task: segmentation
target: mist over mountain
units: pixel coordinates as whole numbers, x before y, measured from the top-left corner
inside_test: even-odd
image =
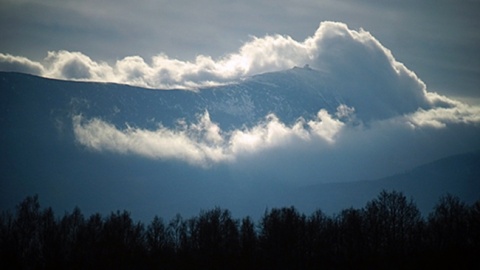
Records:
[[[177,213],[192,215],[203,209],[219,206],[231,209],[234,214],[258,216],[268,207],[294,205],[307,212],[318,208],[334,212],[350,206],[360,206],[383,188],[401,190],[419,202],[422,211],[434,204],[441,193],[450,192],[468,201],[473,200],[478,192],[478,153],[466,161],[454,158],[450,167],[437,165],[384,180],[364,182],[351,182],[388,176],[446,156],[479,148],[477,125],[448,122],[445,128],[420,127],[412,128],[413,118],[405,115],[431,110],[434,106],[427,103],[412,111],[407,108],[371,107],[357,102],[347,93],[343,93],[326,73],[307,67],[297,68],[254,76],[229,85],[206,88],[196,91],[174,90],[151,90],[116,84],[59,81],[17,73],[0,73],[2,208],[10,208],[26,195],[38,194],[46,204],[58,207],[60,212],[78,205],[87,213],[126,209],[139,218],[150,219],[155,213],[169,218]]]

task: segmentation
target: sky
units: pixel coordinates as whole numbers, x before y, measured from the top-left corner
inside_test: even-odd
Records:
[[[270,101],[239,91],[232,101],[225,96],[221,101],[238,110],[237,117],[243,120],[244,126],[232,126],[218,123],[218,110],[229,114],[218,105],[206,106],[203,112],[199,111],[196,119],[183,120],[177,115],[172,116],[179,122],[177,126],[164,126],[161,122],[156,128],[139,126],[136,122],[126,126],[118,125],[99,115],[89,119],[77,114],[73,119],[73,130],[78,143],[93,151],[142,156],[153,160],[179,160],[191,165],[207,168],[220,164],[244,164],[256,159],[273,161],[279,156],[290,157],[285,160],[271,163],[271,167],[265,166],[266,172],[279,171],[292,174],[291,179],[319,179],[315,177],[298,177],[298,171],[307,171],[324,179],[343,181],[355,179],[369,179],[390,175],[445,156],[474,150],[479,147],[478,132],[480,121],[480,106],[470,105],[432,91],[415,73],[395,58],[390,50],[385,47],[369,32],[362,30],[352,30],[346,24],[335,22],[322,22],[314,33],[301,42],[285,36],[268,36],[247,41],[238,52],[218,61],[201,57],[192,63],[178,62],[171,63],[163,57],[155,58],[159,62],[148,66],[140,65],[132,72],[133,61],[125,60],[112,66],[112,77],[131,80],[131,76],[121,74],[138,74],[139,82],[153,84],[171,81],[175,84],[201,84],[226,81],[262,72],[288,68],[306,63],[309,67],[267,74],[249,79],[262,81],[272,89],[280,88],[289,89],[282,95],[272,91]],[[269,107],[264,102],[277,103],[283,107],[293,106],[294,114],[309,106],[303,97],[313,90],[318,106],[306,115],[294,115],[290,122],[275,113],[254,116],[262,119],[249,120],[248,114],[256,107]],[[231,88],[227,85],[223,90],[242,88],[242,81]],[[171,74],[158,82],[154,79],[163,74]],[[69,73],[72,68],[59,68],[64,73]],[[328,159],[336,160],[339,164],[335,166]],[[269,88],[259,84],[257,90]],[[278,102],[274,98],[289,99]],[[58,56],[70,59],[71,56]]]
[[[212,163],[230,162],[242,154],[279,146],[290,140],[310,141],[318,137],[331,144],[349,132],[360,133],[352,137],[362,137],[365,131],[397,127],[443,129],[450,125],[463,124],[477,126],[480,121],[479,104],[480,57],[476,50],[480,36],[477,32],[479,21],[476,17],[480,1],[373,1],[243,1],[239,3],[227,3],[223,1],[125,1],[33,1],[29,0],[11,1],[1,0],[0,25],[3,36],[0,46],[0,70],[24,72],[56,79],[113,82],[159,89],[198,89],[206,86],[227,84],[263,73],[290,69],[295,66],[307,65],[327,75],[332,80],[321,86],[334,89],[346,101],[336,111],[319,109],[318,114],[290,125],[273,115],[265,115],[265,122],[253,124],[250,129],[224,130],[205,112],[196,123],[187,123],[183,129],[144,130],[131,128],[120,129],[101,119],[82,119],[80,115],[72,120],[77,140],[86,147],[98,150],[138,154],[156,159],[180,159],[194,165],[205,166]],[[368,129],[364,129],[347,122],[353,117]]]
[[[480,55],[477,51],[480,40],[478,13],[480,9],[480,1],[468,0],[379,1],[375,0],[352,1],[348,0],[334,1],[299,0],[295,1],[221,1],[217,0],[199,1],[165,1],[141,0],[137,1],[89,0],[83,1],[35,0],[0,0],[0,30],[2,37],[0,44],[0,70],[23,71],[45,76],[66,79],[85,79],[81,69],[75,71],[71,77],[52,72],[52,66],[69,57],[76,57],[101,67],[135,62],[140,65],[152,66],[157,62],[173,64],[198,63],[199,56],[217,63],[228,60],[231,55],[239,54],[243,48],[257,38],[279,35],[301,42],[312,36],[322,21],[333,21],[345,23],[350,29],[367,31],[392,52],[395,58],[417,74],[427,85],[429,90],[453,97],[471,104],[480,104]],[[197,83],[146,84],[131,80],[127,83],[153,87],[196,87]],[[15,61],[34,63],[35,69],[22,69],[15,65]],[[92,80],[117,81],[113,78],[91,77]],[[256,69],[242,75],[271,70]],[[50,72],[38,71],[46,66]]]
[[[83,1],[63,0],[0,0],[0,70],[24,72],[56,79],[121,83],[157,89],[181,89],[196,90],[204,86],[224,85],[264,73],[285,70],[308,65],[321,75],[310,78],[306,69],[297,74],[306,87],[310,82],[315,89],[326,89],[342,102],[331,108],[322,108],[308,116],[298,115],[294,122],[288,122],[274,114],[262,115],[263,119],[244,126],[228,129],[218,123],[213,112],[205,110],[190,122],[177,118],[177,126],[164,126],[160,122],[154,130],[135,123],[116,125],[103,115],[87,117],[73,111],[69,114],[76,147],[89,150],[89,154],[106,153],[157,161],[164,165],[180,163],[208,175],[225,168],[250,175],[252,182],[269,175],[264,185],[272,179],[285,179],[303,185],[334,181],[348,181],[380,178],[407,170],[443,157],[479,149],[480,107],[480,55],[477,48],[480,43],[480,1],[470,0],[379,1],[373,0],[219,1],[87,0]],[[240,113],[248,113],[249,99],[236,104]]]

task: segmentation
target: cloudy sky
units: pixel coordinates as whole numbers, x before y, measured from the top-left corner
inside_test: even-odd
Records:
[[[68,73],[59,74],[54,67],[65,65],[64,60],[74,58],[96,68],[99,74],[112,67],[118,71],[120,66],[145,66],[198,64],[210,61],[216,64],[232,63],[231,56],[241,54],[242,49],[257,38],[279,34],[301,43],[313,35],[321,22],[329,20],[346,23],[350,29],[358,30],[362,28],[369,32],[387,48],[391,50],[396,59],[415,72],[427,85],[429,90],[455,97],[472,104],[478,104],[480,96],[480,55],[477,51],[480,40],[478,13],[480,9],[480,0],[433,0],[413,1],[341,0],[253,1],[186,0],[182,1],[152,0],[127,1],[99,0],[75,1],[71,0],[0,0],[0,30],[2,37],[0,44],[0,69],[24,71],[41,75],[69,79],[118,80],[86,74],[86,69],[73,65]],[[148,82],[129,79],[129,83],[151,86]],[[256,69],[241,73],[245,75],[269,70]],[[149,81],[154,86],[167,86]],[[175,81],[169,85],[173,87],[179,82]]]
[[[251,179],[288,179],[309,184],[319,181],[343,181],[379,178],[406,170],[442,157],[479,149],[480,111],[480,31],[480,0],[247,0],[243,1],[199,0],[170,1],[166,0],[0,0],[0,70],[24,72],[51,78],[122,83],[153,88],[178,88],[195,89],[203,86],[222,85],[261,73],[284,70],[308,64],[321,76],[308,77],[306,70],[298,76],[303,84],[295,89],[311,84],[315,90],[327,89],[342,102],[328,108],[319,107],[316,112],[289,123],[274,114],[262,115],[263,120],[233,129],[225,129],[208,109],[198,113],[195,121],[167,127],[158,122],[158,129],[148,129],[136,123],[117,125],[101,115],[90,118],[72,112],[72,126],[76,145],[89,149],[90,153],[105,152],[163,161],[179,161],[200,172],[213,175],[225,165],[233,172],[246,172]],[[148,188],[156,199],[162,189]],[[238,107],[239,113],[252,104]]]

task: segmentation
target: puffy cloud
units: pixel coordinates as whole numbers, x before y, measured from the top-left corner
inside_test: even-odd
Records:
[[[339,119],[334,119],[329,115],[327,111],[322,109],[318,112],[317,116],[320,121],[309,121],[308,126],[312,129],[313,133],[325,139],[329,142],[333,142],[336,134],[340,131],[344,124]],[[345,108],[345,105],[341,105],[337,111],[337,115],[338,114],[342,115]]]
[[[350,30],[346,25],[329,22],[322,24],[313,36],[304,42],[314,49],[311,66],[325,72],[332,81],[331,87],[343,97],[345,103],[356,108],[356,113],[361,119],[368,120],[375,118],[379,115],[386,117],[392,117],[400,113],[407,113],[415,111],[418,107],[428,109],[434,104],[426,94],[426,86],[415,74],[394,58],[390,50],[386,48],[368,32],[361,29],[357,31]]]
[[[60,52],[49,52],[47,57],[45,59],[46,65],[44,75],[48,77],[62,79],[84,80],[91,81],[115,81],[112,73],[112,69],[108,64],[95,62],[87,56],[78,52],[58,51]]]
[[[0,71],[6,71],[19,72],[31,74],[36,75],[42,75],[44,72],[44,67],[39,63],[30,60],[24,57],[19,57],[0,53]]]
[[[138,56],[130,56],[119,60],[112,64],[94,60],[79,52],[70,52],[66,51],[50,52],[42,63],[29,60],[25,58],[8,55],[0,55],[0,66],[4,70],[24,71],[53,78],[121,83],[151,88],[161,88],[170,89],[175,88],[188,89],[230,83],[255,74],[286,69],[296,66],[308,65],[324,74],[328,79],[328,88],[340,98],[341,102],[356,109],[356,116],[365,121],[381,118],[387,118],[413,112],[420,108],[427,110],[436,106],[449,107],[455,106],[454,102],[446,98],[427,91],[424,83],[411,71],[395,59],[390,51],[386,48],[367,31],[349,29],[344,23],[330,22],[322,22],[315,33],[303,41],[297,41],[288,36],[274,35],[260,38],[254,37],[235,52],[216,59],[201,54],[192,61],[184,61],[171,58],[163,54],[155,56],[149,62]]]
[[[387,140],[385,134],[391,134],[391,140],[409,138],[425,145],[427,141],[417,140],[414,136],[426,130],[430,132],[448,129],[449,125],[469,125],[478,126],[480,112],[478,107],[467,105],[426,90],[426,86],[414,73],[394,58],[393,54],[367,31],[349,29],[345,24],[333,22],[322,22],[314,34],[302,41],[297,41],[287,36],[273,35],[260,38],[254,37],[235,52],[216,59],[201,54],[192,61],[176,60],[162,53],[147,61],[138,56],[129,56],[110,64],[94,60],[79,52],[58,51],[49,53],[43,62],[35,62],[25,58],[0,54],[0,68],[21,71],[54,78],[121,83],[153,88],[183,88],[188,89],[228,83],[256,74],[287,69],[296,66],[308,65],[318,71],[315,76],[321,76],[316,82],[324,80],[321,91],[327,91],[340,105],[335,113],[318,108],[318,114],[311,120],[299,118],[293,125],[285,124],[273,114],[267,115],[264,121],[252,127],[226,131],[210,120],[208,112],[200,116],[195,124],[179,121],[177,128],[172,129],[160,126],[155,131],[131,127],[121,129],[97,118],[87,119],[77,116],[73,118],[75,135],[78,142],[93,150],[135,154],[156,159],[176,159],[200,166],[237,160],[240,156],[263,152],[300,142],[304,145],[315,145],[314,149],[335,149],[346,154],[355,151],[365,154],[366,150],[356,144],[369,145],[371,150],[376,148],[369,142]],[[345,155],[338,158],[347,160],[355,156],[362,158],[360,154]],[[410,160],[406,153],[403,160]],[[340,155],[330,151],[329,155]],[[408,146],[406,142],[398,145]],[[390,147],[386,142],[384,147]]]
[[[360,94],[371,89],[371,84],[380,82],[371,78],[380,76],[387,78],[377,89],[388,90],[395,93],[401,88],[417,96],[416,104],[409,102],[410,106],[422,105],[425,101],[423,93],[425,86],[417,77],[402,64],[395,60],[389,50],[383,47],[374,37],[364,30],[351,30],[344,23],[330,22],[322,22],[314,35],[302,41],[297,41],[288,36],[273,35],[260,38],[254,37],[243,45],[238,51],[216,59],[201,54],[192,61],[184,61],[170,58],[163,54],[154,56],[149,63],[139,56],[130,56],[119,60],[112,64],[94,60],[79,52],[58,51],[49,53],[45,60],[40,63],[16,56],[0,57],[0,63],[16,63],[17,70],[30,71],[33,66],[37,68],[31,73],[54,78],[122,83],[151,88],[194,88],[231,82],[249,76],[261,73],[282,70],[297,66],[309,64],[313,67],[335,75],[341,81],[357,83],[359,78],[365,83],[363,89],[353,92],[351,84],[341,88],[345,91],[352,91],[352,94]],[[397,106],[407,106],[405,102]]]
[[[337,135],[345,124],[331,115],[326,111],[321,109],[316,118],[307,122],[301,118],[292,126],[288,126],[280,121],[274,114],[267,115],[264,121],[248,129],[237,129],[229,131],[224,131],[215,123],[211,121],[208,111],[197,117],[197,123],[188,124],[184,120],[179,120],[176,128],[170,129],[161,125],[155,130],[147,130],[128,126],[122,130],[108,123],[97,118],[91,119],[84,119],[80,114],[73,117],[74,133],[77,141],[88,148],[97,151],[107,151],[125,154],[132,153],[149,158],[166,160],[173,159],[182,160],[194,165],[205,166],[220,162],[229,162],[234,160],[239,156],[259,152],[263,150],[282,146],[297,141],[302,141],[306,142],[314,140],[318,143],[333,143]]]
[[[307,120],[300,118],[291,125],[286,124],[273,114],[267,115],[264,120],[249,128],[223,130],[210,117],[208,111],[197,116],[197,121],[192,124],[180,119],[173,129],[160,125],[155,129],[144,129],[127,125],[123,129],[98,118],[86,119],[80,115],[73,116],[74,135],[79,144],[93,151],[136,155],[151,159],[167,160],[179,160],[195,166],[206,168],[220,164],[226,164],[241,171],[253,169],[253,174],[266,174],[273,179],[290,179],[304,184],[322,181],[344,181],[356,179],[372,179],[405,170],[440,157],[466,151],[480,147],[478,140],[480,108],[465,105],[449,108],[440,107],[428,110],[420,109],[413,113],[388,119],[371,121],[368,126],[357,122],[354,108],[341,104],[332,115],[322,108],[313,119]]]
[[[114,126],[99,119],[93,119],[86,121],[79,115],[73,117],[74,129],[74,133],[76,138],[79,143],[91,149],[99,151],[110,151],[125,154],[131,153],[155,159],[179,159],[197,165],[205,165],[210,161],[220,161],[230,159],[220,146],[221,140],[218,127],[210,121],[208,113],[199,118],[199,123],[188,126],[183,123],[177,130],[171,130],[161,126],[156,130],[144,130],[128,126],[125,130],[119,130]]]
[[[411,126],[415,128],[422,127],[445,128],[450,124],[459,124],[476,125],[480,124],[480,107],[476,106],[471,106],[464,104],[459,103],[457,106],[445,108],[443,107],[435,108],[428,110],[420,109],[414,113],[410,115],[406,116],[406,120]]]

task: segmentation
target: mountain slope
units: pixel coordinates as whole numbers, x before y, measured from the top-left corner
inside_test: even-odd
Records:
[[[359,119],[366,121],[373,119],[383,119],[413,111],[419,106],[428,109],[428,104],[419,104],[413,101],[414,107],[409,110],[400,107],[394,102],[386,100],[376,103],[370,101],[366,103],[359,98],[352,98],[352,90],[342,88],[342,83],[326,74],[308,67],[300,68],[296,67],[290,70],[268,73],[254,76],[233,84],[202,89],[198,91],[172,90],[160,91],[115,84],[62,81],[42,78],[24,74],[0,72],[0,86],[3,103],[1,103],[3,111],[21,100],[23,105],[32,108],[48,107],[51,111],[52,117],[56,117],[80,113],[88,117],[100,117],[115,124],[133,123],[141,127],[152,127],[156,122],[171,126],[176,119],[195,120],[195,114],[200,114],[207,110],[214,121],[224,128],[239,127],[246,124],[248,126],[256,123],[270,113],[275,113],[284,123],[292,123],[300,117],[311,119],[322,108],[334,114],[338,106],[342,104],[353,106]]]
[[[326,211],[333,213],[349,207],[360,207],[364,206],[366,202],[377,196],[382,190],[394,190],[403,192],[406,196],[413,199],[424,215],[431,212],[435,204],[441,196],[448,194],[459,196],[464,202],[473,203],[480,199],[480,151],[476,151],[447,157],[417,167],[411,170],[391,176],[375,180],[335,183],[329,183],[305,187],[292,194],[292,198],[297,198],[302,195],[305,200],[297,202],[308,207],[308,205],[322,205]]]
[[[279,78],[284,78],[286,74],[272,74],[248,79],[242,83],[203,89],[198,92],[179,90],[170,90],[166,91],[150,90],[122,85],[98,83],[89,83],[53,80],[17,73],[0,73],[0,87],[3,101],[1,105],[3,110],[10,110],[21,102],[23,106],[33,110],[37,109],[50,110],[51,117],[62,119],[76,113],[80,113],[86,117],[99,117],[115,124],[122,125],[126,123],[132,123],[143,128],[151,127],[158,123],[171,127],[177,119],[195,120],[195,115],[208,110],[212,118],[223,127],[228,128],[234,126],[250,125],[262,119],[269,113],[274,113],[284,121],[289,122],[295,121],[300,116],[313,117],[320,108],[328,108],[334,112],[339,103],[333,96],[326,97],[310,87],[309,91],[303,91],[299,94],[298,89],[305,89],[301,84],[297,85],[298,81],[291,81],[289,86],[279,81],[278,85],[266,81],[274,81]],[[321,85],[314,81],[319,79],[315,76],[310,79],[312,84],[317,86]],[[289,77],[295,77],[295,70],[286,71]],[[22,112],[14,114],[10,114],[6,117],[20,117]],[[321,75],[316,71],[303,70]]]
[[[418,173],[380,181],[323,184],[300,189],[307,183],[331,182],[338,179],[343,180],[374,179],[363,164],[380,169],[375,175],[387,175],[371,156],[377,151],[379,157],[390,156],[383,147],[379,152],[369,140],[363,141],[368,150],[368,156],[358,150],[356,144],[347,144],[346,148],[355,150],[342,154],[336,145],[323,141],[320,147],[311,144],[312,139],[299,142],[299,147],[292,152],[289,143],[257,154],[240,156],[236,162],[217,163],[207,168],[191,166],[179,160],[154,159],[122,152],[96,151],[80,143],[74,132],[73,117],[81,115],[87,122],[95,118],[123,131],[136,132],[156,129],[160,126],[181,130],[182,122],[195,123],[200,115],[208,111],[212,120],[226,133],[252,129],[270,113],[274,113],[280,120],[277,126],[286,130],[301,117],[312,120],[321,108],[333,115],[341,104],[355,107],[357,120],[366,123],[372,119],[386,119],[392,115],[401,115],[409,110],[393,106],[386,100],[369,109],[368,102],[353,99],[349,92],[327,74],[306,67],[258,75],[233,84],[194,91],[176,90],[153,90],[114,84],[76,82],[52,80],[18,73],[0,73],[0,204],[3,209],[11,208],[26,196],[37,193],[44,204],[55,206],[57,214],[70,209],[77,205],[88,214],[97,211],[104,213],[117,209],[128,209],[137,217],[148,220],[155,214],[169,218],[178,212],[187,216],[197,214],[199,210],[219,206],[231,209],[236,216],[261,215],[266,207],[294,205],[307,212],[317,207],[332,212],[350,206],[361,207],[365,201],[374,197],[383,188],[394,188],[405,192],[423,204],[430,205],[437,195],[447,190],[469,201],[478,193],[478,163],[458,172],[462,162],[431,168],[432,173],[426,173],[427,169],[420,169]],[[432,138],[425,136],[418,143],[434,148],[437,144],[427,145]],[[477,146],[467,144],[463,148],[434,153],[447,153]],[[382,134],[387,142],[391,140],[402,151],[400,143]],[[390,170],[404,170],[391,161]],[[475,130],[467,134],[475,139],[479,133]],[[352,129],[368,130],[358,123]],[[451,182],[453,174],[464,180]],[[433,181],[433,174],[440,170],[439,176]],[[470,170],[474,173],[467,177],[464,173]]]

